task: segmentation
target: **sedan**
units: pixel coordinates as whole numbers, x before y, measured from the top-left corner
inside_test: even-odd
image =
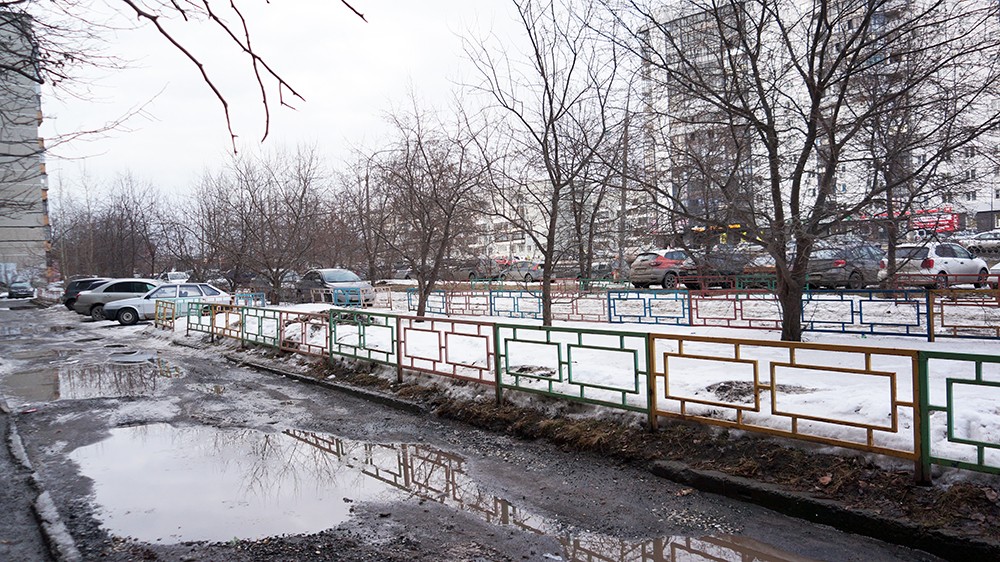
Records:
[[[854,290],[861,289],[877,282],[882,260],[884,253],[876,247],[865,243],[856,243],[833,247],[819,247],[813,250],[807,266],[807,283],[811,286],[827,286],[833,288],[841,285]]]
[[[107,303],[104,307],[103,311],[105,319],[118,321],[121,325],[132,325],[141,320],[155,318],[156,300],[181,301],[196,301],[210,303],[231,303],[230,295],[206,283],[181,284],[172,283],[159,286],[140,297],[119,300]]]
[[[973,255],[992,254],[1000,253],[1000,230],[991,231],[983,232],[967,238],[961,238],[956,241],[968,249]]]
[[[332,302],[336,304],[371,305],[375,299],[375,292],[370,282],[362,279],[350,270],[337,268],[325,268],[323,269],[313,269],[306,272],[297,283],[296,290],[300,301],[312,296],[314,290],[321,292],[324,302]]]
[[[116,279],[96,286],[91,289],[79,292],[72,308],[80,315],[89,315],[96,321],[105,320],[104,307],[108,303],[128,298],[141,297],[159,285],[157,281],[149,279],[129,278],[131,279]]]
[[[503,280],[511,280],[529,282],[540,281],[543,276],[543,264],[528,260],[518,260],[509,266],[499,277]]]
[[[974,283],[977,288],[987,284],[990,271],[988,265],[983,259],[974,256],[963,247],[954,243],[928,243],[920,245],[901,245],[896,248],[896,262],[894,270],[897,276],[908,284],[946,288],[949,284],[964,283]],[[890,269],[886,258],[881,261],[879,279],[887,279]]]
[[[34,289],[28,282],[15,282],[10,285],[8,292],[8,298],[12,299],[17,298],[32,298],[35,296]]]

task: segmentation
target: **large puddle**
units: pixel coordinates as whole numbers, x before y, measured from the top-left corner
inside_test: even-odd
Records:
[[[145,361],[136,363],[66,364],[38,370],[11,373],[5,376],[2,381],[4,392],[11,398],[25,402],[46,402],[54,400],[151,396],[166,378],[174,378],[181,375],[179,369],[162,360],[157,359],[151,360],[147,357]]]
[[[529,512],[480,488],[467,472],[465,460],[458,455],[422,444],[379,444],[353,441],[330,435],[296,431],[278,433],[158,424],[114,429],[107,440],[72,451],[70,456],[94,483],[96,514],[109,533],[153,543],[254,539],[282,534],[316,533],[350,519],[352,506],[359,502],[433,501],[493,523],[555,538],[564,549],[553,560],[603,560],[607,561],[672,560],[679,554],[685,559],[782,561],[805,560],[744,537],[664,537],[647,540],[629,540],[593,533],[569,533],[565,526]]]

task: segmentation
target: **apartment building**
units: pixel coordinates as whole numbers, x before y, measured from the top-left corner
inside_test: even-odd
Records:
[[[33,280],[45,276],[50,263],[51,235],[48,213],[48,194],[44,156],[44,142],[39,136],[39,129],[42,119],[37,62],[30,32],[31,19],[23,14],[4,12],[0,14],[0,282],[7,283],[15,279]]]

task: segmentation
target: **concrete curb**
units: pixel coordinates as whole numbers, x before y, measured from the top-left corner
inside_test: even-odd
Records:
[[[654,475],[707,492],[714,493],[755,504],[789,516],[830,526],[846,532],[870,537],[886,542],[921,550],[949,560],[1000,560],[1000,542],[967,538],[943,531],[924,528],[906,521],[884,517],[871,512],[848,509],[841,503],[786,490],[776,486],[715,471],[697,470],[675,461],[656,461],[649,468]]]
[[[292,372],[268,365],[255,362],[230,354],[222,354],[225,359],[234,363],[286,377],[297,381],[322,387],[374,402],[396,409],[416,414],[423,414],[429,412],[429,409],[419,404],[398,399],[392,396],[315,378]]]
[[[9,429],[6,441],[9,449],[16,462],[29,472],[29,479],[31,486],[38,494],[33,504],[33,510],[35,518],[39,525],[43,537],[49,547],[50,552],[55,559],[61,562],[80,562],[82,558],[73,538],[64,524],[54,503],[49,494],[45,489],[39,476],[28,457],[22,440],[17,429],[16,418],[4,399],[0,396],[0,411],[9,418]]]

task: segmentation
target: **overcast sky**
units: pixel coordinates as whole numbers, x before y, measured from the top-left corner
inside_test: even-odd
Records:
[[[256,49],[266,57],[274,69],[306,99],[292,101],[297,110],[272,106],[271,131],[264,148],[314,143],[333,165],[339,165],[352,145],[376,145],[384,128],[384,113],[405,100],[411,87],[424,102],[445,107],[458,83],[472,76],[462,51],[460,35],[495,33],[506,41],[517,31],[510,0],[350,0],[369,20],[365,24],[337,0],[286,0],[244,7]],[[95,129],[141,105],[142,113],[130,119],[121,130],[52,148],[48,157],[49,184],[57,196],[60,189],[75,189],[86,177],[91,185],[105,185],[125,170],[170,192],[185,191],[207,169],[220,167],[231,148],[222,107],[191,63],[147,26],[136,30],[120,31],[110,38],[109,53],[131,60],[127,70],[89,72],[85,77],[86,99],[76,99],[43,89],[43,137]],[[200,55],[228,99],[240,151],[259,148],[264,122],[259,90],[246,60],[217,38],[217,30],[185,27],[170,23],[187,46]],[[271,82],[269,94],[277,95]]]

